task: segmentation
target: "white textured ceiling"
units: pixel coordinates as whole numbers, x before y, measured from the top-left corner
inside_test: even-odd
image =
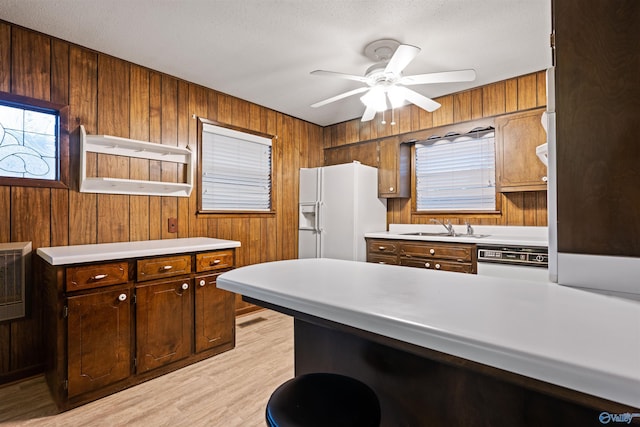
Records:
[[[363,55],[363,49],[369,42],[383,38],[390,38],[422,48],[421,54],[405,69],[405,75],[471,68],[477,71],[477,81],[461,84],[438,84],[412,87],[426,96],[435,97],[547,68],[552,63],[548,37],[551,29],[550,0],[160,0],[0,0],[0,19],[26,27],[220,91],[323,126],[360,117],[364,109],[357,95],[317,109],[309,108],[312,103],[360,86],[358,82],[309,75],[312,70],[319,69],[362,75],[372,62]]]

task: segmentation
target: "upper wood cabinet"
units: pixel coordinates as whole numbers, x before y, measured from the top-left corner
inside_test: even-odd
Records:
[[[496,135],[496,161],[497,191],[502,192],[525,191],[539,191],[547,189],[547,168],[539,159],[536,154],[536,147],[546,142],[546,134],[541,123],[541,119],[544,108],[502,116],[495,119]]]
[[[380,140],[379,145],[378,185],[380,198],[410,198],[410,148],[408,144],[400,144],[399,138],[393,137]]]

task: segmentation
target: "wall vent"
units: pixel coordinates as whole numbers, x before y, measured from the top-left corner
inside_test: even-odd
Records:
[[[31,252],[32,245],[31,242],[18,242],[14,243],[4,243],[0,244],[0,321],[2,321],[24,317],[26,309],[26,297],[25,293],[26,271],[27,259]]]

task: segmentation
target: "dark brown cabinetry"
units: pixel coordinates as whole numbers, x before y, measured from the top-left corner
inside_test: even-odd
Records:
[[[640,257],[640,219],[638,207],[640,203],[640,145],[638,141],[638,131],[640,104],[640,81],[638,77],[640,54],[638,43],[640,36],[640,2],[636,0],[602,1],[588,2],[588,7],[581,1],[554,0],[552,4],[554,37],[557,185],[557,240],[558,252],[571,254]]]
[[[130,375],[131,363],[131,299],[131,288],[124,288],[75,296],[67,298],[68,348],[68,396],[72,397],[93,390],[97,389],[124,379]]]
[[[379,164],[378,177],[379,197],[384,198],[406,198],[410,197],[410,148],[408,144],[400,144],[398,137],[383,139],[379,141]]]
[[[189,277],[174,280],[148,283],[136,287],[136,322],[137,372],[145,372],[174,362],[185,358],[191,353],[192,315],[192,302],[191,281]]]
[[[472,244],[420,241],[381,239],[367,239],[367,261],[376,263],[401,265],[411,267],[476,274],[477,270],[477,254],[476,245]]]
[[[546,134],[541,123],[541,119],[544,108],[502,116],[495,119],[496,135],[496,152],[497,186],[499,192],[524,191],[539,191],[547,189],[547,167],[537,158],[536,147],[546,142]]]
[[[234,294],[221,290],[216,287],[216,280],[220,273],[203,276],[196,276],[195,282],[195,352],[201,352],[216,347],[223,343],[227,343],[232,342],[234,330],[232,326],[234,319]]]
[[[235,346],[234,294],[215,287],[218,275],[234,266],[234,249],[142,258],[135,258],[68,266],[53,266],[38,256],[36,262],[37,276],[44,286],[46,297],[45,319],[46,329],[45,344],[47,357],[46,376],[54,398],[60,409],[66,410],[230,349]]]

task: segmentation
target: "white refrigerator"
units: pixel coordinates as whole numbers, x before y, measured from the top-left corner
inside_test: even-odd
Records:
[[[376,168],[355,162],[344,164],[315,168],[300,168],[299,214],[299,237],[298,258],[329,258],[360,261],[366,261],[366,243],[364,237],[365,232],[386,231],[386,200],[378,198],[378,181]]]

